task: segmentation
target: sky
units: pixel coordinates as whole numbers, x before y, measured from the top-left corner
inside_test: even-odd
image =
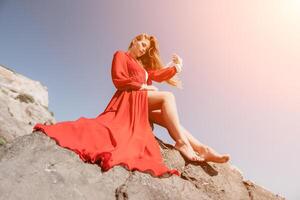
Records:
[[[53,112],[57,122],[75,120],[81,117],[95,117],[103,111],[116,90],[111,80],[110,72],[113,55],[116,50],[126,50],[134,36],[144,32],[156,36],[159,42],[161,57],[165,64],[170,61],[172,53],[177,53],[183,60],[183,69],[179,76],[183,83],[183,89],[180,90],[166,84],[153,83],[161,90],[170,91],[174,93],[181,124],[201,142],[215,149],[220,153],[227,153],[231,155],[230,163],[242,171],[244,177],[274,193],[293,200],[300,199],[299,183],[300,175],[299,145],[300,133],[300,58],[299,54],[300,42],[300,0],[231,0],[217,1],[191,0],[183,1],[175,0],[153,1],[137,0],[10,0],[0,0],[0,63],[31,79],[39,81],[49,90],[49,110]],[[164,127],[155,126],[154,134],[168,143],[175,144]]]

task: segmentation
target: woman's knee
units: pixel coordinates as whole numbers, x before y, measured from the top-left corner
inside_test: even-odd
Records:
[[[175,100],[175,96],[172,92],[166,91],[165,92],[163,100],[166,101],[174,101]]]
[[[175,97],[173,93],[168,91],[148,91],[148,101],[150,110],[159,109],[160,109],[163,104],[166,103],[173,101],[175,101]]]

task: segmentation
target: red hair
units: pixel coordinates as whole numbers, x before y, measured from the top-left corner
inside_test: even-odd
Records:
[[[160,69],[164,68],[164,66],[162,60],[160,56],[159,50],[159,46],[157,38],[154,36],[144,33],[137,35],[130,43],[128,50],[133,46],[133,40],[135,39],[139,41],[143,39],[145,39],[149,40],[150,44],[150,45],[145,54],[137,59],[143,64],[143,67],[147,70]],[[176,75],[170,79],[166,80],[167,83],[173,86],[175,86],[179,88],[182,88],[182,81],[177,78],[178,79],[175,79]]]

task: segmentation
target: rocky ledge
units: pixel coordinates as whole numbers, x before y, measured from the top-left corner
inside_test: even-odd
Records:
[[[129,171],[122,166],[116,166],[103,173],[98,165],[83,162],[76,153],[60,146],[53,140],[40,131],[31,132],[35,122],[55,122],[52,112],[48,111],[48,91],[39,82],[33,81],[5,67],[0,67],[0,165],[0,199],[28,199],[32,200],[39,199],[73,199],[120,199],[141,200],[154,199],[165,200],[169,199],[176,200],[200,200],[278,200],[283,198],[252,182],[244,179],[242,174],[238,168],[231,164],[227,163],[220,164],[208,162],[204,162],[196,164],[184,160],[180,153],[171,146],[156,138],[160,145],[161,152],[164,157],[164,161],[169,168],[175,168],[181,171],[181,177],[174,175],[168,178],[161,178],[153,177],[149,174],[137,171]],[[25,81],[26,87],[21,86]]]

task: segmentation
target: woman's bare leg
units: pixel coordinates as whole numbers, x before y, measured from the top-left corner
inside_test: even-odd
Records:
[[[210,147],[207,146],[201,143],[185,128],[181,125],[180,124],[182,132],[186,135],[190,143],[194,150],[200,154],[204,159],[205,157],[205,161],[210,161],[214,162],[221,163],[227,162],[230,158],[231,157],[227,154],[224,154],[222,155],[218,153]],[[159,125],[166,128],[167,129],[171,137],[172,137],[172,134],[166,127],[166,124],[162,115],[164,114],[160,111],[162,110],[153,110],[149,112],[149,117],[150,121]]]
[[[187,137],[182,131],[180,127],[180,124],[176,106],[175,98],[173,94],[169,92],[163,91],[147,91],[148,93],[148,102],[149,110],[152,110],[156,108],[160,108],[163,115],[164,121],[169,131],[173,134],[170,134],[171,136],[175,141],[175,148],[178,150],[190,160],[195,161],[204,161],[204,159],[198,156],[194,151]]]
[[[187,130],[182,126],[181,127],[183,131],[187,136],[194,150],[204,157],[206,161],[210,161],[214,162],[221,163],[227,162],[230,158],[229,154],[224,154],[222,155],[217,152],[212,148],[203,144],[202,144]]]

